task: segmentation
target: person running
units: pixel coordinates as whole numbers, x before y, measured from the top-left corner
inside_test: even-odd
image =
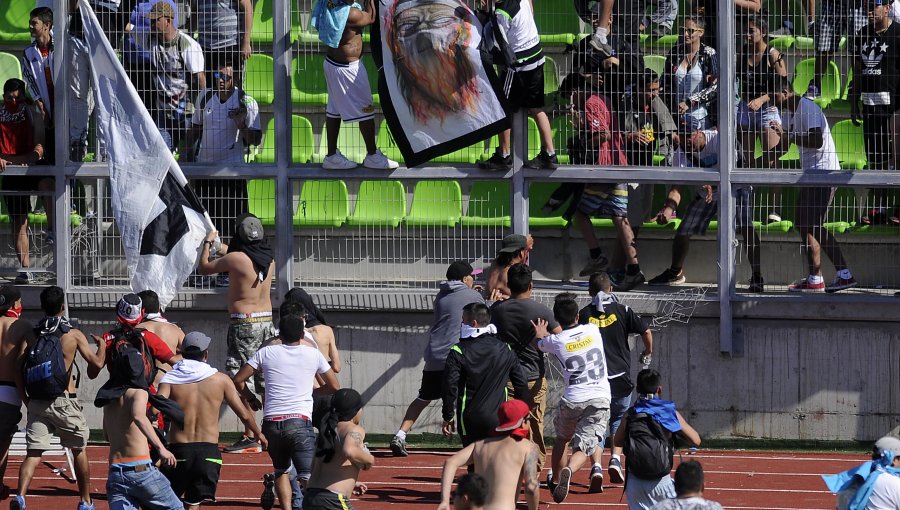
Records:
[[[365,430],[360,424],[363,413],[362,396],[353,389],[345,388],[337,391],[333,396],[330,408],[324,417],[316,443],[316,453],[311,475],[306,488],[302,510],[353,510],[349,501],[351,494],[364,492],[365,488],[356,482],[360,471],[370,469],[375,463],[374,457],[365,445]]]
[[[265,449],[267,445],[266,439],[257,426],[253,413],[244,406],[230,377],[207,364],[211,338],[200,332],[191,332],[185,336],[183,346],[183,359],[161,378],[157,395],[169,398],[181,406],[185,413],[184,426],[173,425],[169,433],[169,449],[178,461],[174,467],[163,469],[163,473],[169,480],[176,495],[181,497],[187,510],[197,510],[202,503],[214,501],[222,463],[221,454],[218,446],[219,434],[219,412],[224,401],[230,407]]]
[[[599,328],[594,324],[578,324],[579,307],[574,299],[566,298],[555,301],[554,316],[563,328],[562,332],[552,335],[547,330],[547,322],[541,319],[533,321],[540,351],[554,355],[562,366],[565,388],[554,423],[557,439],[552,454],[552,472],[548,482],[555,502],[560,503],[567,497],[572,477],[594,453],[599,444],[601,450],[609,418],[611,396],[603,342]],[[571,442],[573,453],[566,462],[566,443]],[[595,485],[595,477],[592,469],[590,485]],[[597,484],[602,493],[602,473]]]
[[[168,321],[160,312],[159,298],[155,291],[148,289],[137,294],[141,301],[145,314],[142,321],[136,326],[156,335],[166,344],[173,353],[179,353],[185,336],[184,331],[176,324]],[[157,366],[160,371],[168,371],[173,367],[169,364],[161,361],[157,361]],[[159,373],[153,384],[159,385]]]
[[[448,355],[444,375],[443,388],[442,431],[445,436],[452,436],[457,428],[464,446],[492,435],[497,425],[496,409],[507,399],[507,384],[512,383],[515,399],[526,400],[530,395],[525,374],[516,355],[509,346],[495,336],[497,329],[491,322],[490,311],[486,305],[477,302],[466,305],[463,309],[459,344],[452,346]]]
[[[311,418],[313,407],[312,393],[316,374],[321,375],[325,385],[318,389],[322,393],[332,393],[340,388],[340,384],[324,356],[315,348],[301,343],[305,333],[303,319],[293,316],[280,317],[279,328],[280,343],[265,346],[251,356],[234,377],[233,381],[239,392],[245,392],[247,381],[257,373],[262,373],[267,381],[264,403],[264,416],[262,431],[269,443],[268,452],[275,470],[275,489],[283,508],[288,508],[293,498],[288,473],[293,463],[303,486],[309,478],[315,447],[315,439]]]
[[[538,460],[539,452],[534,442],[526,440],[529,435],[529,405],[523,401],[514,399],[502,403],[497,412],[499,425],[494,429],[497,434],[488,438],[479,440],[467,446],[446,460],[443,467],[441,482],[441,501],[437,510],[449,510],[452,483],[458,469],[473,463],[476,473],[483,477],[489,489],[484,504],[484,508],[499,509],[514,509],[521,486],[525,491],[528,510],[537,510],[539,503]]]
[[[230,281],[228,289],[228,309],[231,320],[227,336],[226,370],[234,375],[256,352],[265,341],[277,335],[272,320],[271,285],[274,271],[274,253],[264,238],[265,233],[261,222],[256,216],[246,213],[238,216],[235,221],[236,226],[230,245],[222,244],[218,251],[218,258],[210,260],[211,249],[217,242],[218,233],[214,230],[208,233],[202,245],[198,271],[202,275],[210,275],[218,273],[229,273]],[[261,451],[260,445],[252,439],[252,431],[245,427],[243,436],[223,451],[230,453],[255,453]],[[264,391],[264,380],[260,374],[252,378],[253,391],[242,395],[245,406],[257,411],[261,407],[258,398]]]
[[[18,359],[22,354],[27,341],[33,336],[31,323],[20,318],[22,309],[21,294],[15,285],[7,284],[0,287],[0,501],[9,497],[10,488],[2,483],[7,468],[8,450],[22,416],[21,411],[24,389],[16,383],[18,376]]]
[[[439,291],[434,301],[434,321],[429,332],[429,340],[424,353],[425,366],[422,375],[422,381],[417,397],[409,406],[399,429],[391,441],[390,447],[394,455],[404,457],[408,455],[405,439],[418,417],[431,402],[442,398],[442,386],[445,380],[445,366],[448,355],[453,347],[460,339],[460,325],[463,320],[463,308],[472,303],[484,303],[484,299],[479,292],[473,289],[475,279],[473,267],[467,262],[459,260],[451,263],[446,272],[446,280],[440,283]]]

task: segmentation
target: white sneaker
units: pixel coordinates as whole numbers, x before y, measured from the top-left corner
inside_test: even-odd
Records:
[[[332,155],[324,158],[322,165],[324,169],[343,170],[356,168],[358,164],[348,159],[338,150]]]
[[[372,169],[378,169],[391,170],[399,167],[399,163],[395,161],[388,159],[379,149],[373,154],[367,155],[363,163],[364,167]]]

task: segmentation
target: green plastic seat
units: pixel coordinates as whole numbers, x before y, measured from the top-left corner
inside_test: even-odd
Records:
[[[666,56],[662,55],[650,54],[644,54],[643,57],[645,67],[651,69],[659,76],[663,74],[665,67]]]
[[[373,106],[380,106],[380,97],[378,87],[378,69],[371,54],[364,54],[361,59],[366,71],[370,86],[370,90],[372,95]]]
[[[275,202],[276,184],[274,179],[252,179],[247,181],[248,204],[249,212],[258,217],[264,226],[275,226]]]
[[[251,42],[271,45],[274,39],[274,33],[273,8],[274,0],[255,0],[252,20],[253,22],[253,29],[251,33]],[[300,14],[294,3],[285,3],[286,8],[291,8],[291,29],[292,41],[298,40],[301,30]],[[316,42],[319,40],[316,34]]]
[[[535,158],[541,149],[541,140],[537,125],[534,119],[530,115],[528,118],[528,138],[527,142],[528,146],[528,159]],[[512,143],[516,143],[513,140]]]
[[[581,31],[580,20],[574,7],[574,3],[570,0],[542,0],[533,3],[534,9],[534,17],[542,44],[553,44],[558,45],[573,44],[575,38]]]
[[[397,161],[402,165],[404,164],[403,157],[391,133],[386,120],[382,120],[377,136],[377,144],[382,153],[390,159]]]
[[[409,214],[404,220],[407,225],[419,227],[455,227],[460,221],[462,206],[462,195],[458,181],[421,181],[416,184]]]
[[[769,41],[769,45],[783,52],[791,48],[796,43],[796,38],[792,36],[788,35],[780,36],[771,37]]]
[[[357,196],[354,211],[347,221],[347,225],[361,227],[398,227],[406,214],[406,195],[402,182],[394,180],[383,180],[379,181],[361,181]]]
[[[841,92],[840,70],[834,61],[829,61],[828,67],[825,74],[821,80],[821,89],[819,92],[819,97],[815,98],[815,102],[824,109],[833,101],[840,98]],[[792,87],[796,95],[805,95],[809,85],[815,74],[815,58],[810,58],[799,62],[795,67]]]
[[[291,97],[294,104],[317,106],[327,106],[327,87],[324,72],[324,55],[320,53],[300,53],[293,61],[292,86]]]
[[[292,136],[291,145],[292,159],[293,163],[304,164],[310,162],[315,147],[313,129],[311,123],[307,118],[297,115],[292,115]],[[274,145],[275,137],[275,121],[272,117],[267,124],[263,141],[255,158],[255,161],[261,163],[275,163],[275,149]]]
[[[554,59],[546,55],[543,69],[544,85],[544,92],[545,96],[551,96],[557,93],[559,88],[559,78],[560,74],[558,65]]]
[[[344,156],[350,160],[361,164],[365,158],[367,154],[366,146],[359,129],[358,124],[342,124],[339,132],[337,148]],[[321,163],[324,159],[328,152],[327,135],[326,129],[324,127],[320,137],[319,151],[312,156],[312,161],[316,163]]]
[[[245,79],[244,88],[245,92],[256,100],[258,104],[265,105],[271,105],[274,101],[274,85],[273,81],[274,69],[274,62],[271,56],[259,54],[252,54],[245,64]]]
[[[31,41],[31,37],[28,24],[30,20],[29,16],[30,12],[35,6],[35,0],[4,0],[0,9],[0,43],[11,44],[26,44]]]
[[[4,83],[11,78],[22,79],[22,69],[20,61],[15,55],[4,52],[0,52],[0,84]]]
[[[294,226],[299,228],[310,227],[340,227],[347,219],[349,215],[349,198],[346,184],[339,180],[310,180],[303,183],[293,221]]]
[[[829,105],[829,110],[840,112],[850,112],[851,106],[849,99],[849,92],[853,78],[853,69],[850,67],[844,82],[843,93],[842,91],[841,97],[833,101]]]
[[[837,155],[843,169],[858,170],[864,169],[867,165],[867,158],[865,147],[862,125],[856,127],[850,119],[837,122],[831,127],[831,133],[834,140]]]
[[[28,213],[28,222],[33,225],[47,225],[48,221],[46,213],[42,211],[37,213],[33,212]],[[83,219],[77,212],[72,212],[70,215],[70,226],[75,227],[81,225]],[[1,215],[0,216],[0,222],[4,216],[7,222],[9,221],[9,217],[5,209],[5,204]]]
[[[567,164],[572,163],[568,151],[568,139],[575,134],[575,130],[572,124],[571,119],[568,115],[562,115],[555,118],[551,121],[551,129],[555,150],[559,164]]]
[[[508,181],[475,181],[470,191],[467,213],[461,219],[462,226],[511,227],[510,204],[510,189]]]
[[[555,211],[548,214],[544,213],[541,209],[555,190],[559,187],[559,183],[545,182],[533,182],[528,185],[529,207],[529,227],[534,228],[565,228],[570,222],[560,215],[567,210],[570,200],[568,200]]]

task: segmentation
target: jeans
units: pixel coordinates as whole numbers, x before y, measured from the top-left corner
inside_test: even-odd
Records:
[[[610,402],[610,417],[609,426],[607,429],[607,437],[612,438],[614,437],[624,415],[631,406],[632,397],[630,392],[627,396],[614,396]],[[602,439],[601,445],[605,444],[605,438]],[[612,445],[612,441],[610,441],[610,448]]]
[[[269,443],[268,452],[273,464],[276,477],[284,473],[290,474],[292,463],[297,472],[297,478],[304,480],[309,480],[315,449],[315,434],[310,421],[298,419],[289,419],[281,421],[263,420],[262,431],[267,438]],[[302,503],[302,494],[295,491],[293,504]]]
[[[125,471],[110,465],[107,486],[107,495],[110,510],[167,510],[183,508],[183,504],[172,490],[168,480],[154,466],[143,472]]]

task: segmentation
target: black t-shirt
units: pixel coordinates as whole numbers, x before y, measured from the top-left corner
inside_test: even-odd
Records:
[[[889,95],[890,103],[885,103],[876,97],[873,104],[863,98],[863,104],[883,106],[891,105],[893,110],[897,108],[898,93],[900,93],[900,24],[893,22],[882,34],[877,34],[870,24],[859,31],[856,40],[855,57],[858,61],[860,69],[859,76],[854,76],[854,80],[860,80],[855,89],[861,93],[885,93]]]
[[[535,343],[535,331],[532,322],[540,318],[548,322],[547,330],[552,330],[559,326],[553,315],[552,311],[546,306],[531,299],[508,299],[494,304],[491,308],[492,323],[498,328],[498,338],[509,344],[516,353],[529,381],[541,378],[545,373],[544,354],[537,350]]]
[[[592,303],[579,312],[579,324],[594,324],[600,329],[603,342],[610,385],[613,398],[622,397],[630,394],[634,386],[631,380],[631,355],[628,343],[629,334],[643,334],[648,329],[641,317],[629,307],[619,303],[604,303],[602,313]]]

